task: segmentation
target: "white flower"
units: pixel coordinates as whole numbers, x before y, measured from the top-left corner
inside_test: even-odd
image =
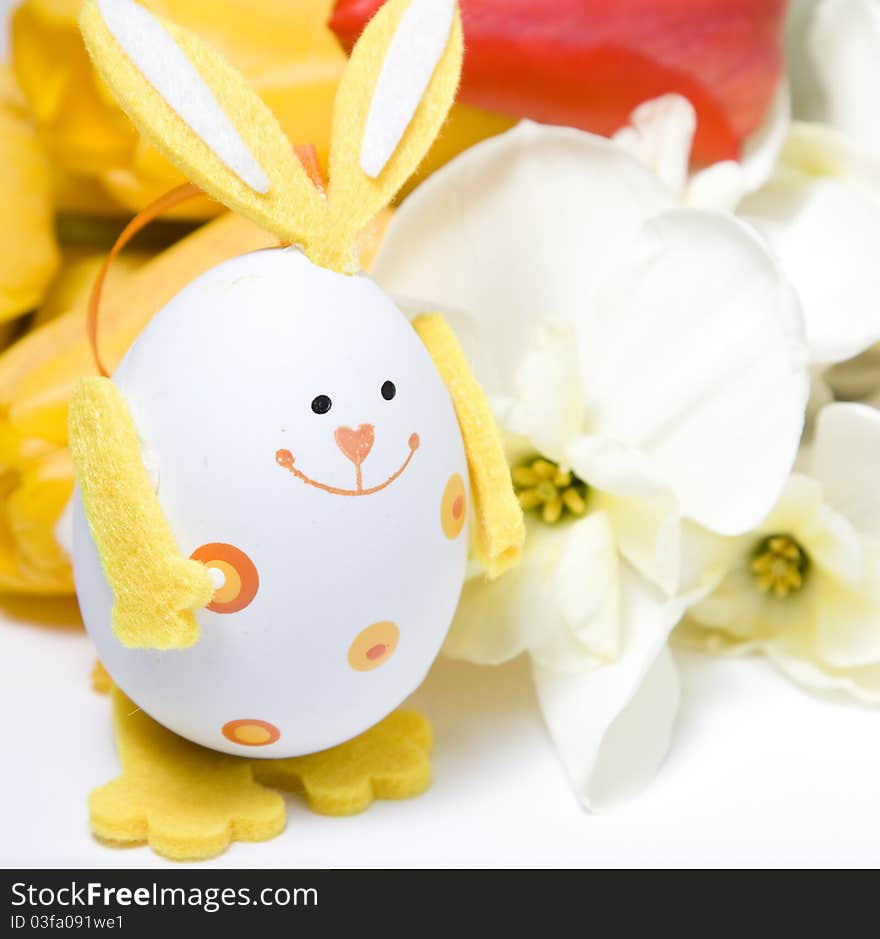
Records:
[[[875,0],[793,0],[788,19],[787,53],[795,114],[800,120],[829,125],[866,150],[880,155],[880,99],[875,91],[880,87],[880,4]]]
[[[801,298],[813,363],[825,366],[852,358],[880,339],[880,266],[877,262],[877,245],[880,241],[880,160],[874,161],[854,148],[834,130],[817,125],[794,124],[773,177],[757,192],[743,201],[737,212],[756,227],[774,251]]]
[[[810,475],[792,475],[775,510],[751,534],[716,545],[716,551],[726,555],[725,571],[717,589],[692,607],[679,634],[686,641],[717,651],[764,651],[795,680],[817,689],[842,689],[864,699],[880,703],[880,494],[876,482],[876,470],[880,463],[880,412],[862,404],[830,404],[820,412],[807,467]]]
[[[768,244],[798,292],[804,316],[811,361],[821,368],[853,357],[880,339],[880,268],[875,259],[880,236],[880,160],[860,150],[837,130],[819,125],[787,122],[786,91],[782,87],[762,129],[750,143],[743,163],[722,162],[686,176],[696,118],[692,106],[685,98],[672,94],[643,104],[631,115],[631,125],[614,135],[617,143],[645,163],[683,204],[719,209],[734,209]]]
[[[769,213],[777,234],[791,216],[797,222],[780,246],[800,272],[808,318],[812,314],[818,362],[840,364],[822,376],[837,396],[880,399],[880,371],[867,367],[866,357],[850,365],[846,361],[880,340],[880,310],[876,302],[880,268],[876,261],[876,247],[880,230],[880,99],[873,90],[880,86],[880,2],[876,0],[794,0],[788,19],[788,58],[795,113],[801,122],[795,125],[783,155],[785,172],[758,210]]]
[[[630,115],[629,124],[614,134],[614,141],[655,173],[658,177],[683,204],[693,207],[733,211],[746,195],[760,188],[772,174],[787,136],[790,124],[790,102],[787,81],[781,81],[760,128],[746,140],[741,161],[722,161],[690,174],[690,157],[696,126],[696,113],[689,100],[677,94],[667,94],[639,105]]]
[[[538,695],[547,724],[581,800],[592,807],[648,781],[665,753],[678,698],[675,672],[665,644],[682,611],[679,541],[682,518],[730,535],[751,529],[773,506],[796,454],[807,391],[806,356],[797,301],[768,253],[744,225],[725,215],[680,208],[670,190],[612,142],[578,131],[525,124],[466,152],[423,184],[397,211],[373,272],[383,287],[432,307],[470,315],[474,321],[473,365],[496,409],[525,506],[541,506],[530,516],[523,565],[499,581],[469,580],[446,651],[488,665],[530,653]]]
[[[880,392],[880,374],[868,366],[868,357],[859,355],[880,340],[880,309],[876,301],[880,280],[880,266],[876,261],[876,247],[880,233],[880,98],[870,90],[880,86],[880,2],[876,0],[795,0],[789,11],[787,47],[794,112],[798,120],[792,127],[778,170],[766,190],[744,206],[771,242],[801,294],[815,367],[814,402],[833,396],[867,398]]]

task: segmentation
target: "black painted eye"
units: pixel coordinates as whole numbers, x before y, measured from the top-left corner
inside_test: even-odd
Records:
[[[313,412],[320,415],[327,413],[331,409],[332,403],[331,399],[326,395],[318,395],[311,401],[311,408]]]
[[[396,394],[396,385],[391,381],[389,380],[384,382],[381,388],[381,395],[386,400],[390,400],[394,398]]]

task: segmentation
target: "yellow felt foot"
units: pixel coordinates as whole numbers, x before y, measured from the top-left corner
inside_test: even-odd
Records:
[[[428,757],[432,743],[432,733],[428,719],[415,712],[397,711],[361,735],[343,744],[315,754],[279,760],[254,761],[255,778],[267,786],[304,792],[311,809],[322,814],[338,816],[351,815],[364,810],[376,799],[402,799],[422,794],[430,785],[431,769]]]
[[[181,738],[155,723],[116,688],[112,690],[116,738],[123,773],[115,780],[93,791],[89,799],[90,822],[95,837],[124,846],[146,842],[159,854],[175,860],[204,859],[221,853],[233,841],[257,841],[269,839],[284,830],[285,809],[282,797],[255,782],[250,762],[202,748]]]

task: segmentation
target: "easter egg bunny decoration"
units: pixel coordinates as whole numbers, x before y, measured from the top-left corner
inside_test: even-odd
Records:
[[[70,442],[78,483],[74,501],[74,570],[82,615],[117,691],[117,740],[128,775],[93,795],[92,820],[96,833],[117,841],[149,838],[150,792],[169,806],[175,747],[201,744],[232,779],[243,756],[261,780],[323,773],[329,759],[338,779],[350,746],[363,756],[365,735],[392,747],[425,740],[425,726],[394,710],[418,686],[439,650],[459,599],[470,541],[491,577],[517,561],[525,530],[491,413],[450,329],[437,313],[408,320],[355,263],[355,238],[412,174],[439,131],[455,95],[462,57],[462,29],[455,0],[389,0],[373,18],[353,52],[336,96],[326,192],[315,185],[272,114],[232,68],[199,40],[129,0],[85,0],[81,28],[97,70],[138,129],[201,190],[278,237],[281,246],[233,258],[194,280],[153,318],[111,377],[83,378],[70,406]],[[278,827],[220,820],[227,837],[265,837]],[[149,741],[163,739],[165,770],[152,790],[148,784]],[[218,849],[195,846],[165,830],[165,854],[201,856]],[[137,789],[138,811],[119,795]],[[328,794],[324,773],[324,809],[340,808]],[[210,760],[195,775],[208,783]],[[370,798],[357,797],[347,810],[363,807]],[[387,793],[411,794],[402,784]]]

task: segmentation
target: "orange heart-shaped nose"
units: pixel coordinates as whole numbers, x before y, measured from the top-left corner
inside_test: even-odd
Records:
[[[357,429],[341,426],[335,430],[335,439],[340,449],[345,455],[349,459],[358,466],[366,459],[374,444],[374,426],[370,424],[361,424]]]

